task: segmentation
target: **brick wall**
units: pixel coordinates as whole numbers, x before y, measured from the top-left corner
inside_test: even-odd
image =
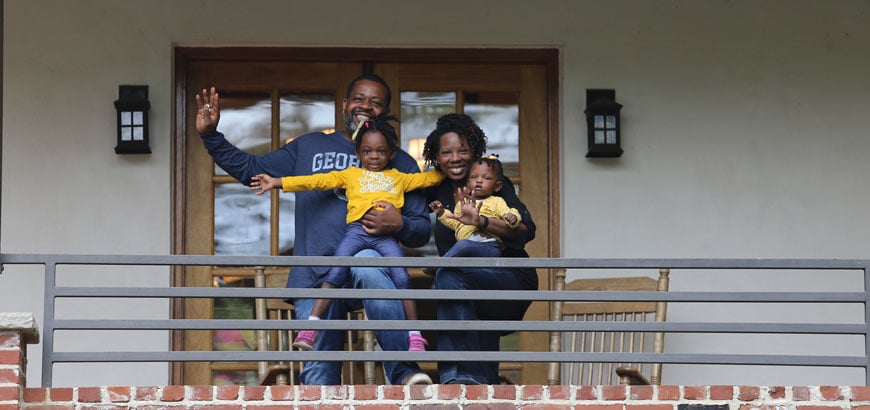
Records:
[[[0,410],[7,410],[18,409],[22,390],[22,386],[26,385],[25,380],[26,358],[25,345],[23,342],[21,333],[17,331],[0,331]]]
[[[354,385],[350,386],[277,386],[265,387],[211,386],[168,386],[132,387],[128,386],[61,388],[25,388],[19,405],[9,404],[3,409],[41,409],[58,408],[81,409],[161,409],[183,408],[227,410],[298,408],[387,410],[392,409],[512,409],[667,410],[728,408],[737,410],[760,409],[785,409],[808,410],[831,409],[870,409],[870,387],[812,386],[789,386],[775,387],[741,386],[545,386],[536,385],[516,386],[464,386],[458,385],[394,386]]]
[[[26,362],[25,347],[27,342],[20,332],[0,330],[0,410],[39,409],[179,409],[183,408],[217,410],[270,409],[356,409],[379,410],[404,409],[524,409],[547,410],[568,409],[609,410],[675,410],[727,408],[737,410],[762,409],[793,409],[797,410],[854,409],[870,410],[870,387],[859,386],[558,386],[523,385],[468,386],[458,385],[397,386],[354,385],[346,386],[272,386],[268,387],[208,386],[144,386],[24,388]]]

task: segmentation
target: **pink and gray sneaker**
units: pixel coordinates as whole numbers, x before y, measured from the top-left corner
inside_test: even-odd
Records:
[[[415,333],[409,336],[409,351],[425,351],[428,344],[428,341],[420,335]]]
[[[301,330],[293,342],[293,346],[302,350],[313,350],[318,333],[318,330]]]

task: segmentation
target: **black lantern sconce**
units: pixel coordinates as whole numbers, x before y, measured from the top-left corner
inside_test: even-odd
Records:
[[[587,107],[585,111],[587,124],[588,138],[588,147],[587,158],[619,157],[622,155],[620,129],[620,111],[623,106],[615,101],[615,90],[609,89],[586,89],[586,96]]]
[[[123,85],[119,87],[119,99],[114,102],[117,113],[117,144],[115,148],[116,154],[150,154],[148,116],[150,105],[148,98],[148,86]]]

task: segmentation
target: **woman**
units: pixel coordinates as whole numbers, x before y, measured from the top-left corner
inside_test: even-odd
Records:
[[[439,118],[435,130],[427,137],[423,154],[426,163],[440,169],[447,177],[440,185],[427,189],[427,202],[440,201],[445,209],[453,209],[457,202],[462,204],[462,223],[475,226],[503,239],[505,245],[501,257],[529,257],[524,249],[525,243],[534,238],[535,226],[526,207],[518,198],[509,178],[503,177],[503,186],[495,195],[501,196],[509,206],[519,211],[522,222],[517,228],[509,228],[503,219],[482,217],[478,213],[470,193],[465,187],[469,165],[481,157],[486,149],[486,135],[471,118],[463,114],[448,114]],[[538,282],[536,271],[530,268],[517,269],[499,268],[439,268],[435,275],[435,288],[453,290],[537,290]],[[438,301],[437,320],[521,320],[531,301],[512,302],[479,300]],[[438,367],[441,384],[499,384],[498,362],[440,362]],[[444,351],[498,351],[501,332],[495,331],[441,331],[438,336],[438,349]],[[436,224],[434,232],[438,252],[442,256],[456,241],[454,232],[441,224]]]

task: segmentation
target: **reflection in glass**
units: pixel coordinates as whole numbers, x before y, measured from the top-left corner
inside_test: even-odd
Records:
[[[331,132],[335,127],[335,109],[334,96],[330,94],[286,94],[280,98],[279,139],[278,145],[280,146],[305,133],[318,131]],[[272,193],[279,195],[278,216],[278,255],[292,255],[295,236],[295,194],[278,191]]]
[[[326,94],[290,94],[280,97],[280,116],[279,120],[280,138],[279,146],[284,144],[296,137],[309,132],[331,130],[335,128],[335,113],[334,96]]]
[[[262,256],[269,255],[270,247],[270,219],[271,207],[269,195],[256,195],[246,186],[235,183],[215,185],[214,239],[216,255],[251,255]]]
[[[425,139],[434,128],[437,120],[442,115],[456,111],[456,94],[452,92],[437,93],[433,92],[420,92],[408,91],[401,93],[401,128],[400,133],[402,140],[402,148],[418,161],[419,166],[423,168],[422,152]]]
[[[259,97],[238,97],[231,95],[221,94],[221,116],[218,130],[223,133],[228,141],[240,149],[258,155],[262,155],[271,150],[271,126],[272,106],[270,97],[266,95]],[[215,170],[215,175],[228,175],[216,165]]]
[[[213,350],[218,351],[253,351],[257,349],[257,339],[256,330],[216,329],[213,333]],[[225,298],[215,298],[213,304],[214,310],[213,319],[254,319],[254,300],[250,298],[227,297]],[[215,278],[215,286],[220,287],[253,287],[253,277],[224,277]],[[242,375],[246,372],[227,372],[224,376],[247,382],[247,376]]]
[[[279,231],[278,246],[278,254],[287,256],[292,254],[295,236],[295,194],[291,192],[274,191],[279,195],[278,216],[278,227]]]
[[[216,386],[229,385],[256,386],[259,384],[258,376],[256,371],[227,371],[223,372],[219,371],[215,371],[213,374],[213,380],[212,384]]]
[[[519,109],[516,95],[512,93],[470,93],[465,96],[466,101],[464,111],[474,119],[487,136],[487,153],[499,154],[499,160],[503,163],[505,175],[511,178],[516,184],[518,175],[519,151]]]
[[[434,128],[438,118],[445,114],[456,112],[456,92],[425,92],[407,91],[400,94],[401,105],[401,115],[400,134],[402,141],[402,149],[409,153],[412,157],[416,159],[420,168],[424,169],[424,161],[422,156],[425,139]],[[438,252],[432,239],[426,245],[419,248],[403,248],[405,256],[438,256]],[[434,214],[430,215],[431,222],[435,224]]]
[[[295,225],[294,221],[295,197],[293,193],[273,193],[279,195],[279,205],[277,210],[272,210],[269,195],[255,195],[245,186],[237,184],[223,184],[215,187],[215,254],[250,255],[270,255],[270,221],[274,212],[279,214],[278,250],[280,255],[288,255],[292,253]],[[231,95],[222,97],[220,129],[229,141],[241,149],[256,155],[262,155],[271,151],[272,144],[271,133],[271,103],[268,97],[255,98],[235,97]],[[334,104],[332,95],[292,94],[283,96],[280,101],[280,140],[274,145],[281,145],[304,133],[334,128]],[[219,175],[227,174],[216,166],[215,173]]]

